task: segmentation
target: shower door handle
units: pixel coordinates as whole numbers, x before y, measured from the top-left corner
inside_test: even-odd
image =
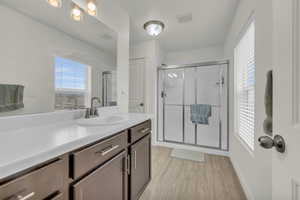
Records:
[[[217,82],[216,85],[221,86],[219,85],[224,85],[225,83],[224,77],[222,77],[220,81],[221,82]]]

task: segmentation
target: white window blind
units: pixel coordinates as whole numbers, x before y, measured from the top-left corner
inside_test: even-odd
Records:
[[[253,21],[248,27],[248,28],[237,45],[235,49],[235,59],[236,81],[236,119],[236,126],[238,133],[240,137],[248,146],[252,150],[254,150],[255,112],[255,25]]]

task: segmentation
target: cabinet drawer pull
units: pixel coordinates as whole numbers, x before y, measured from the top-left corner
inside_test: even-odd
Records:
[[[35,195],[35,192],[33,192],[29,193],[29,194],[25,196],[19,195],[17,197],[18,200],[27,200],[31,198]]]
[[[141,133],[145,133],[151,130],[149,129],[151,128],[144,128],[146,129],[141,129],[140,131]]]
[[[127,174],[130,175],[131,168],[130,157],[128,154],[127,159]]]
[[[138,168],[137,167],[137,163],[136,159],[137,155],[136,157],[137,152],[135,150],[134,152],[134,169]]]
[[[107,148],[103,150],[95,152],[95,154],[99,154],[99,153],[103,156],[104,156],[114,150],[120,147],[118,146],[120,145],[112,145]]]

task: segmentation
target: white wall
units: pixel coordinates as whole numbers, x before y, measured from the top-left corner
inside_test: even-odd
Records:
[[[24,100],[25,108],[21,110],[12,112],[11,114],[31,113],[42,112],[49,112],[54,110],[54,57],[59,56],[73,59],[88,65],[95,69],[102,70],[109,70],[115,68],[115,57],[91,46],[81,41],[71,37],[55,29],[51,28],[13,10],[4,6],[0,6],[1,42],[1,65],[0,82],[10,84],[20,84],[25,86]]]
[[[98,12],[98,19],[111,28],[116,31],[118,35],[117,54],[117,98],[118,98],[117,102],[123,112],[128,112],[129,98],[129,22],[129,16],[127,12],[120,6],[118,2],[109,0],[105,1],[101,1]],[[75,0],[77,1],[81,1],[85,2],[85,0]]]
[[[264,107],[264,91],[266,79],[266,74],[267,70],[272,68],[272,0],[241,0],[230,31],[227,37],[224,47],[224,53],[226,58],[230,58],[231,62],[230,67],[230,146],[230,157],[240,179],[249,200],[267,200],[271,199],[271,183],[272,179],[271,174],[271,150],[265,150],[258,146],[257,140],[259,136],[263,135],[263,130],[262,125],[265,118]],[[234,48],[239,38],[239,34],[254,10],[256,25],[256,48],[255,52],[256,56],[256,93],[255,134],[255,149],[253,153],[249,153],[242,144],[234,130],[234,99],[232,98],[234,94],[233,88],[234,84],[233,78],[234,72],[233,58]]]
[[[208,61],[220,60],[224,58],[224,55],[223,46],[213,46],[209,47],[203,48],[198,49],[182,51],[176,51],[166,52],[164,63],[169,65],[174,64],[188,64],[201,62]]]
[[[156,112],[156,90],[157,74],[157,70],[158,66],[160,66],[163,59],[163,52],[160,47],[158,42],[156,40],[152,40],[133,45],[130,49],[130,57],[131,59],[138,58],[145,58],[146,63],[145,72],[146,76],[145,83],[145,91],[146,89],[145,96],[145,107],[146,113],[153,114]]]
[[[152,115],[154,120],[153,121],[153,135],[152,133],[153,139],[153,143],[157,142],[156,141],[156,127],[157,118],[156,120],[157,112],[157,107],[156,103],[157,97],[157,69],[162,63],[164,59],[164,52],[160,46],[158,41],[156,40],[151,40],[149,41],[143,42],[138,44],[132,45],[130,49],[130,57],[131,59],[140,58],[144,58],[146,62],[145,71],[146,76],[145,79],[145,112]]]

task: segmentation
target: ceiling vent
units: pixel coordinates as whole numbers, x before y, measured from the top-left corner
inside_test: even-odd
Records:
[[[192,21],[193,17],[192,13],[186,13],[188,14],[178,15],[176,16],[178,23],[187,23],[191,21]]]

